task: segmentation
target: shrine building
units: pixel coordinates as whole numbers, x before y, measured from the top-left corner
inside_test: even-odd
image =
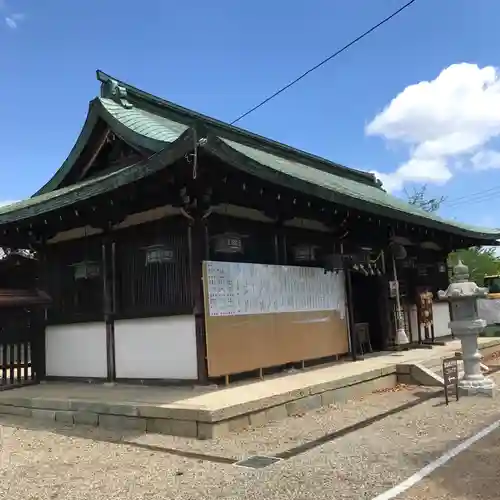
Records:
[[[20,342],[38,346],[31,380],[54,379],[158,382],[163,383],[226,381],[241,374],[260,375],[280,367],[330,361],[344,357],[359,359],[367,352],[398,348],[397,328],[404,327],[412,348],[434,343],[450,334],[448,305],[437,302],[436,291],[448,286],[447,256],[452,250],[496,243],[500,232],[445,220],[388,194],[372,174],[355,170],[219,121],[150,94],[98,71],[100,95],[91,101],[82,131],[66,160],[47,183],[29,199],[0,208],[0,246],[35,250],[38,259],[37,288],[45,293],[45,316],[29,340],[24,332]]]

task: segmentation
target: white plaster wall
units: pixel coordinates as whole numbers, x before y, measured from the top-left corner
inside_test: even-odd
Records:
[[[448,303],[433,302],[433,310],[434,332],[435,338],[443,337],[451,335],[451,331],[448,325],[450,321]],[[413,341],[418,341],[418,325],[417,306],[413,304],[410,308],[410,319],[413,337]],[[425,334],[422,326],[422,337],[423,339]]]
[[[451,331],[449,327],[450,318],[449,311],[449,307],[448,303],[444,302],[434,302],[433,307],[434,329],[436,338],[440,337],[449,336],[451,335]]]
[[[500,299],[495,299],[482,298],[477,300],[478,314],[479,318],[484,319],[487,323],[487,325],[494,325],[500,323]]]
[[[119,320],[115,322],[115,365],[117,378],[140,379],[197,379],[197,354],[195,332],[195,318],[188,315],[142,319]]]
[[[79,377],[107,377],[106,344],[106,332],[104,322],[95,322],[66,325],[48,326],[46,330],[46,372],[48,376]]]
[[[418,341],[418,323],[417,306],[414,304],[412,304],[409,309],[409,314],[410,324],[412,335],[411,341],[416,342]],[[408,336],[409,336],[409,332],[406,332]],[[422,334],[423,336],[423,331]]]

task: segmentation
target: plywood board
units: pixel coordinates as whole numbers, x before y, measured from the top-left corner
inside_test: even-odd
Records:
[[[344,302],[337,304],[340,309],[295,311],[287,312],[267,312],[260,314],[235,314],[209,315],[209,267],[204,264],[204,276],[206,335],[208,366],[209,375],[213,377],[248,371],[305,360],[315,359],[348,352],[348,333]],[[318,302],[305,298],[295,304],[307,304],[324,303],[329,299],[325,298]],[[313,287],[301,285],[312,294]],[[341,292],[333,291],[337,296]],[[321,293],[329,293],[326,289]],[[281,266],[268,266],[276,268]]]

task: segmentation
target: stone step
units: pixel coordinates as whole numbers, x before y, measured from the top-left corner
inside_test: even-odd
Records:
[[[168,405],[127,402],[117,403],[108,403],[97,401],[42,397],[36,393],[36,389],[44,386],[32,387],[32,397],[21,397],[23,389],[13,390],[0,394],[0,414],[7,414],[69,424],[81,424],[142,433],[146,432],[201,439],[209,439],[226,435],[251,427],[261,426],[291,416],[297,416],[313,410],[365,396],[374,392],[394,388],[397,383],[395,365],[392,369],[369,370],[357,376],[345,377],[334,382],[325,383],[318,380],[318,392],[312,394],[308,389],[293,397],[279,398],[270,406],[261,404],[243,405],[239,408],[210,410],[195,406],[190,408],[178,406],[174,403]]]

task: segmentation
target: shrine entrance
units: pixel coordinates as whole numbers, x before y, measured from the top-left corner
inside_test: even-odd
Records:
[[[383,320],[383,311],[381,307],[380,299],[383,293],[383,281],[379,275],[367,274],[351,271],[352,297],[353,319],[355,331],[355,337],[358,343],[357,352],[362,355],[366,353],[385,350],[387,342]]]

